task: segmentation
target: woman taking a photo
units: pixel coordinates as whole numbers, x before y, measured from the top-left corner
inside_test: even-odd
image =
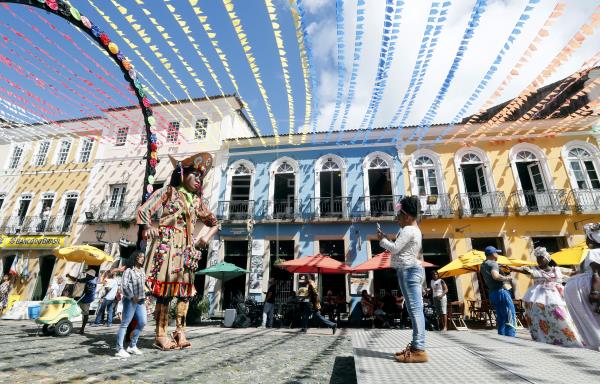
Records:
[[[400,288],[412,323],[413,335],[412,341],[403,351],[395,353],[395,360],[404,363],[420,363],[428,361],[428,356],[425,350],[425,321],[423,309],[422,287],[425,280],[425,272],[418,258],[422,245],[422,234],[418,226],[417,219],[420,210],[418,196],[406,196],[400,202],[399,213],[399,221],[400,229],[394,243],[388,239],[379,227],[376,235],[380,241],[380,246],[392,253],[391,266],[396,269]]]

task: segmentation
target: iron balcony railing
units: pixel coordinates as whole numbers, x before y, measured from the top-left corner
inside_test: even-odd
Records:
[[[395,207],[403,196],[400,195],[377,195],[373,196],[361,196],[351,210],[351,216],[377,217],[391,217],[396,214]]]
[[[217,211],[217,218],[221,220],[245,220],[252,219],[254,215],[254,200],[240,200],[238,201],[219,201]]]
[[[107,200],[105,200],[99,204],[90,206],[89,211],[92,215],[86,218],[87,221],[99,222],[130,222],[135,220],[137,213],[137,209],[141,203],[137,202],[127,202],[120,205],[111,207]]]
[[[294,220],[300,218],[300,199],[290,199],[288,200],[272,200],[263,202],[262,208],[260,214],[263,219],[270,220]]]
[[[351,198],[347,197],[323,197],[319,198],[311,198],[311,206],[314,218],[339,218],[348,217],[350,209],[350,202]]]
[[[453,208],[456,209],[461,217],[468,216],[495,216],[507,214],[507,203],[505,195],[502,191],[495,191],[497,192],[481,193],[461,193],[454,196],[453,203]]]
[[[425,218],[430,217],[449,217],[453,215],[453,211],[449,194],[438,194],[436,195],[425,195],[419,196],[420,199],[422,216]]]
[[[556,189],[545,191],[521,190],[513,192],[510,196],[511,205],[518,214],[532,214],[530,213],[551,214],[561,213],[568,210],[567,197],[566,191],[563,189]]]
[[[600,189],[577,189],[571,190],[567,200],[574,206],[575,210],[579,213],[600,212]]]
[[[11,234],[33,234],[56,233],[65,233],[70,232],[74,216],[51,216],[47,217],[37,216],[13,216],[11,217],[6,217],[0,226],[0,233]]]

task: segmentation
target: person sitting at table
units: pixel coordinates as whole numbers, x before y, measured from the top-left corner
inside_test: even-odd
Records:
[[[336,321],[339,322],[341,317],[342,312],[343,313],[347,313],[348,311],[347,307],[346,296],[344,293],[345,292],[341,292],[336,296],[335,301],[335,309],[336,307],[335,313]]]
[[[373,298],[368,294],[367,290],[363,290],[361,294],[361,307],[363,316],[368,318],[373,316],[374,308],[373,302]]]
[[[300,298],[297,296],[295,291],[291,291],[291,293],[286,302],[287,311],[286,312],[286,320],[290,323],[290,327],[292,327],[300,317],[300,309],[299,311]]]
[[[333,296],[333,292],[330,290],[328,290],[326,295],[324,296],[323,301],[323,306],[322,313],[332,319],[334,318],[335,302],[335,296]]]
[[[389,314],[385,312],[384,308],[385,302],[377,299],[375,305],[376,308],[373,313],[375,318],[374,321],[374,325],[378,328],[391,328]]]

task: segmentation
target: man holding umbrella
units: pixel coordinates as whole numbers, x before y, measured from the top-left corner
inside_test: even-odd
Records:
[[[509,292],[503,286],[505,282],[509,282],[513,279],[509,276],[504,276],[500,274],[497,261],[499,252],[501,251],[492,246],[488,246],[484,249],[486,259],[481,265],[481,273],[484,281],[489,291],[489,299],[496,311],[496,318],[498,334],[513,337],[516,335],[516,321],[515,308]]]

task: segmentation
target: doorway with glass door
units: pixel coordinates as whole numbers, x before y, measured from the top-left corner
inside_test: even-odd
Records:
[[[231,198],[229,202],[229,206],[227,207],[229,214],[229,219],[234,220],[245,220],[249,218],[249,213],[252,208],[250,204],[251,175],[249,170],[244,167],[244,171],[239,171],[239,174],[232,176],[231,185]]]
[[[322,217],[342,217],[344,213],[342,190],[342,186],[341,171],[337,163],[328,160],[324,165],[322,170],[319,175],[319,188],[320,196],[318,205],[319,209],[319,215]]]
[[[295,206],[295,176],[293,168],[288,163],[283,162],[276,171],[274,175],[274,184],[273,199],[271,209],[273,218],[278,219],[294,219],[296,207]]]
[[[63,223],[61,232],[66,232],[70,231],[73,218],[75,214],[75,210],[78,198],[78,193],[68,193],[65,198],[64,208],[63,215]]]
[[[521,151],[516,155],[515,163],[521,188],[519,193],[520,207],[529,212],[538,212],[550,209],[554,204],[552,198],[547,189],[547,183],[543,174],[539,161],[533,153],[528,151]]]
[[[124,203],[126,192],[126,184],[120,184],[116,185],[110,185],[110,191],[108,211],[108,220],[117,220],[122,216]]]
[[[491,213],[492,205],[491,199],[488,193],[489,190],[485,174],[484,164],[478,163],[473,163],[471,164],[462,164],[461,167],[466,194],[465,198],[463,202],[463,206],[465,205],[471,215]]]
[[[14,229],[14,232],[22,232],[26,231],[27,220],[27,215],[29,207],[30,207],[33,196],[29,194],[26,194],[21,196],[17,213],[17,216]]]
[[[369,211],[371,216],[394,216],[394,204],[390,169],[387,163],[379,157],[376,157],[369,165],[368,173],[369,195]]]
[[[335,296],[343,295],[345,297],[347,292],[346,285],[346,281],[347,279],[345,274],[324,274],[319,277],[321,281],[321,296],[325,296],[330,291]],[[345,264],[345,255],[344,240],[319,240],[319,246],[320,254],[330,257]]]

